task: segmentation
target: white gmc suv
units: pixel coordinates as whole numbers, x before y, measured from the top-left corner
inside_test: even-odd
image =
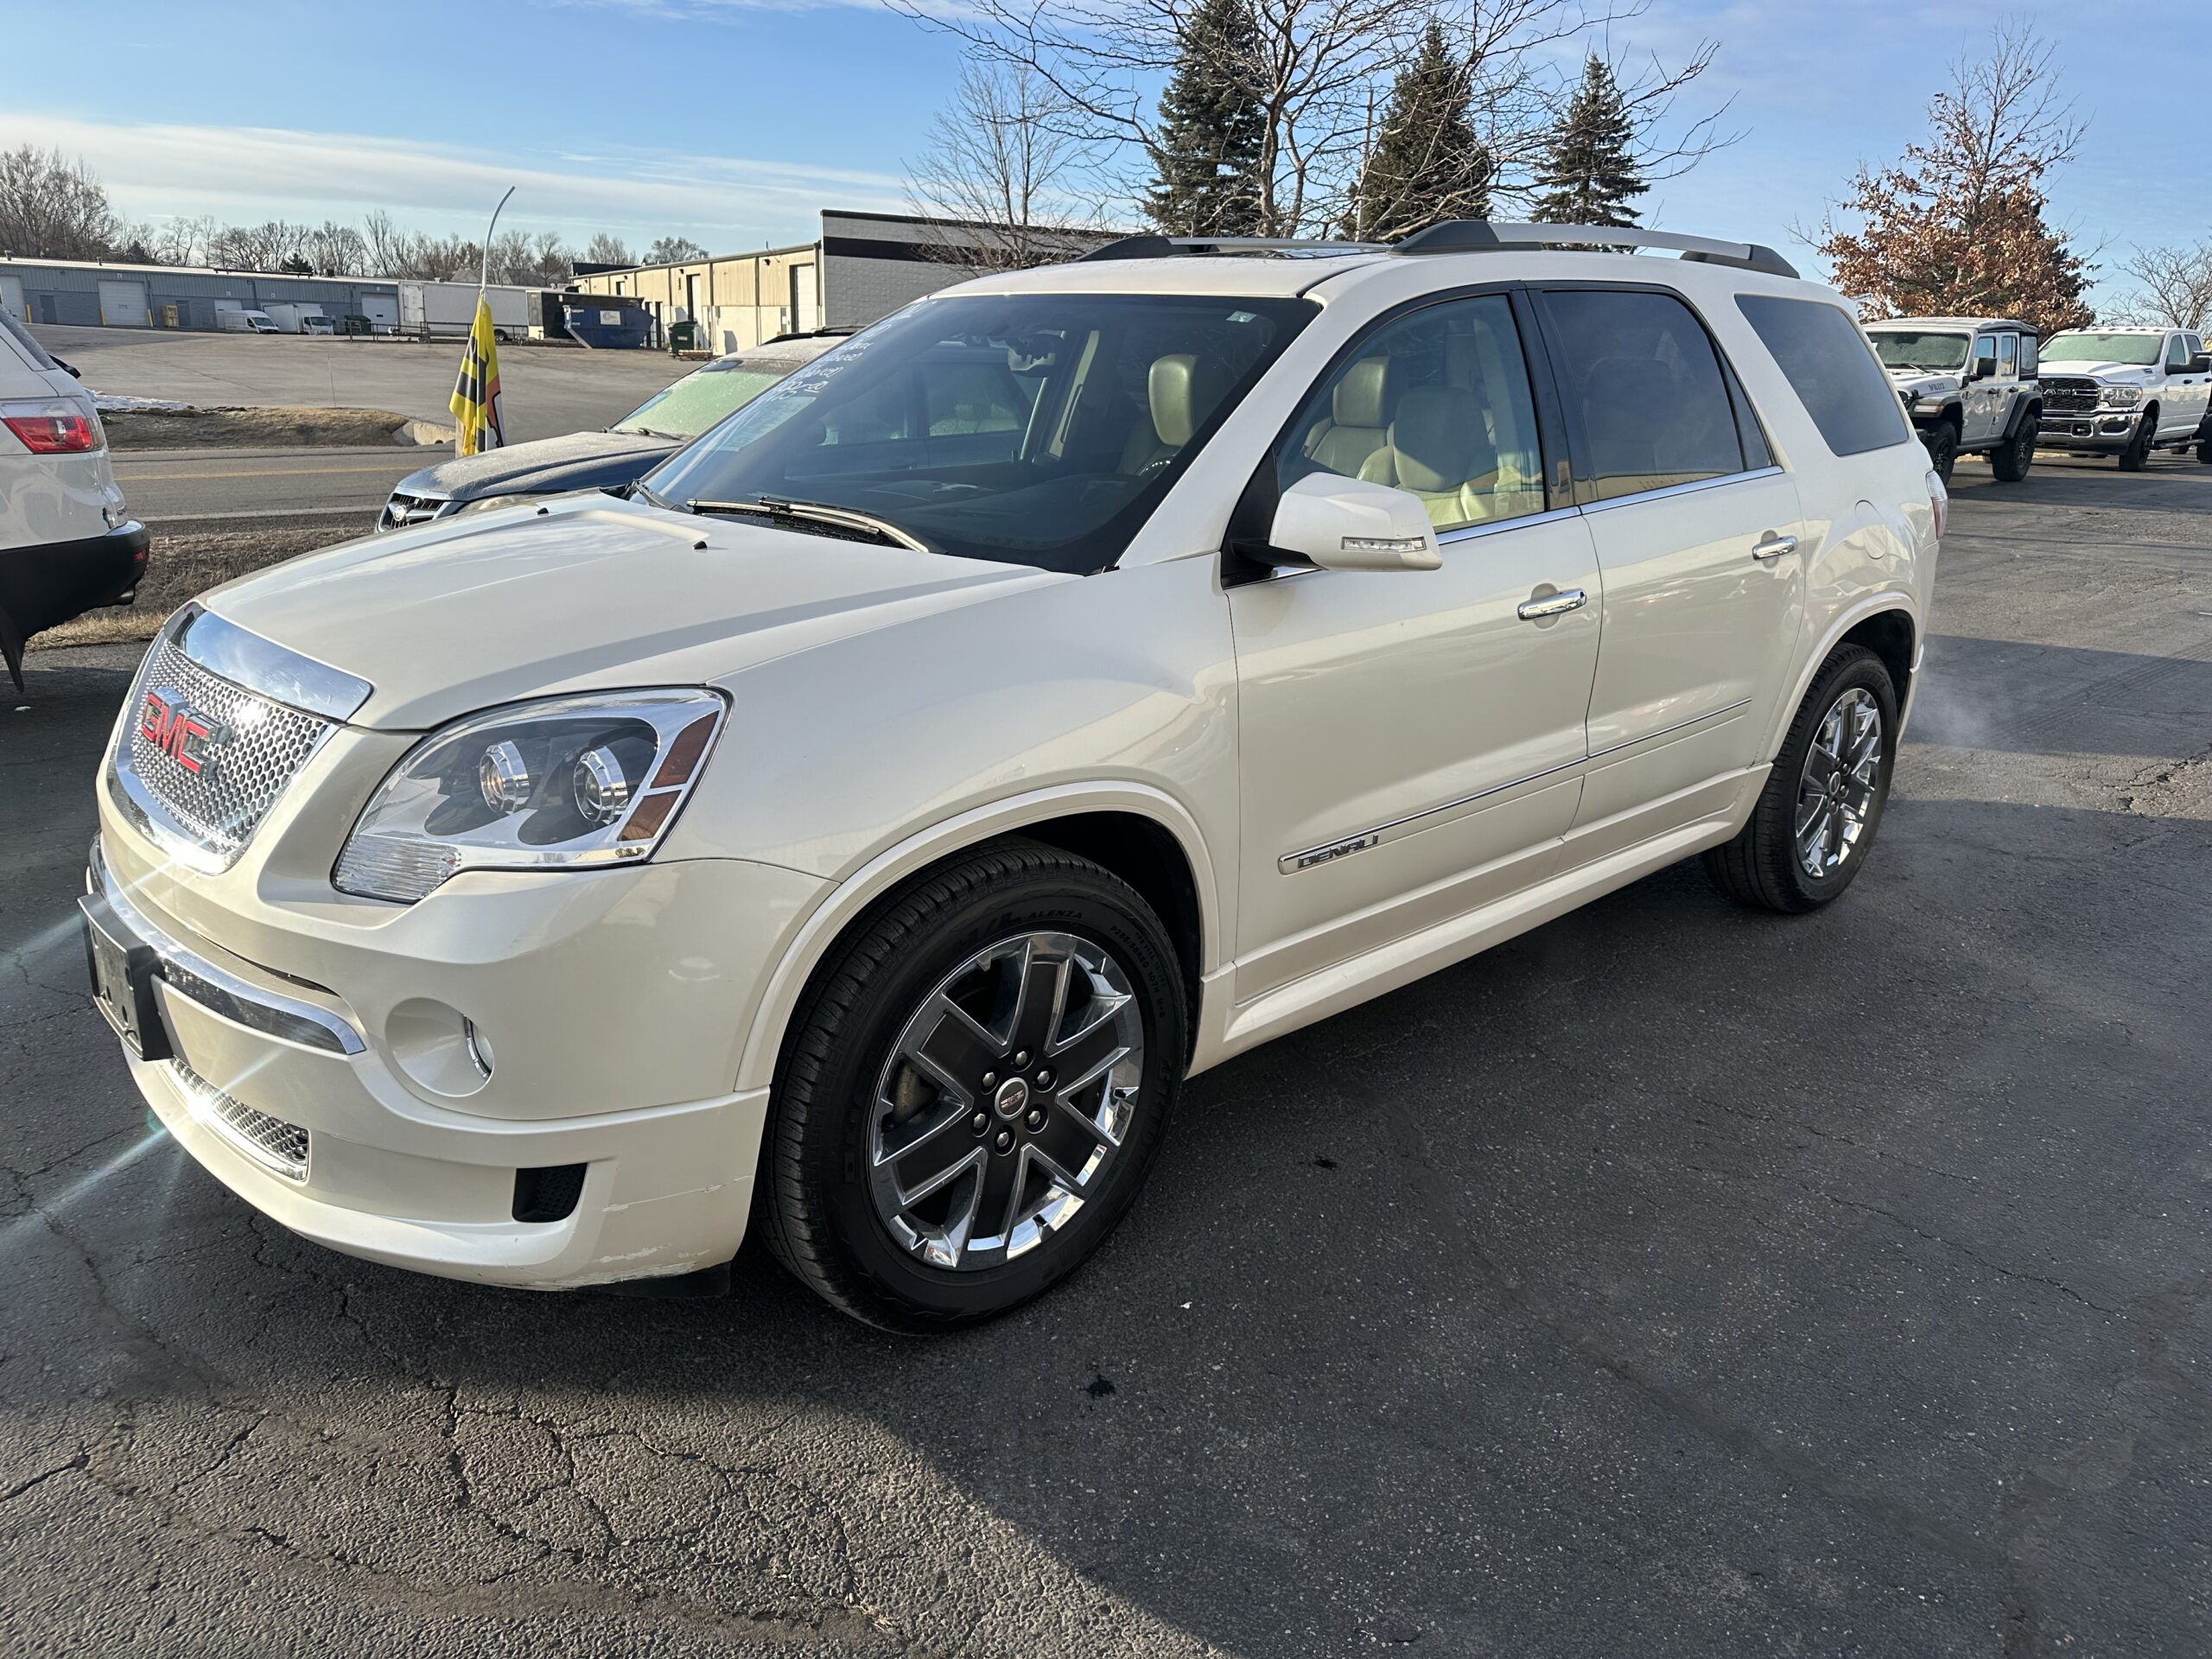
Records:
[[[1511,937],[1694,853],[1736,899],[1783,912],[1825,906],[1858,877],[1877,836],[1919,658],[1945,498],[1852,313],[1763,247],[1646,232],[1459,222],[1388,248],[1123,241],[1069,265],[976,280],[915,304],[823,357],[658,468],[627,501],[590,493],[375,537],[219,588],[175,616],[147,656],[99,782],[101,823],[84,904],[92,979],[145,1097],[182,1145],[251,1205],[331,1248],[435,1274],[524,1287],[571,1287],[724,1268],[751,1225],[804,1282],[848,1313],[892,1328],[937,1329],[995,1315],[1042,1291],[1096,1249],[1141,1186],[1185,1077]],[[1544,248],[1560,241],[1675,249],[1681,260]]]

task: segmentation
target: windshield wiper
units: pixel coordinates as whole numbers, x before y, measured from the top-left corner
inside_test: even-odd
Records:
[[[932,553],[938,550],[911,532],[887,520],[854,510],[832,505],[764,497],[750,501],[689,500],[683,505],[693,512],[716,512],[760,516],[775,519],[797,520],[869,533],[888,543],[916,551]]]

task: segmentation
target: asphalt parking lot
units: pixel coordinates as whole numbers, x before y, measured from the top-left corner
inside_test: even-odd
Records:
[[[728,1301],[532,1297],[424,1280],[330,1255],[259,1220],[147,1128],[108,1032],[86,1003],[71,910],[93,822],[91,778],[135,650],[35,653],[24,709],[0,702],[0,1644],[21,1654],[1225,1655],[2202,1655],[2212,1642],[2212,467],[2163,458],[2144,476],[2048,458],[2017,487],[1961,466],[1918,709],[1873,862],[1841,905],[1795,921],[1733,911],[1683,865],[1460,967],[1234,1062],[1193,1084],[1147,1197],[1097,1261],[1052,1297],[995,1326],[950,1340],[892,1340],[833,1316],[748,1249]]]
[[[290,406],[384,409],[450,426],[448,404],[463,345],[458,339],[427,342],[33,325],[30,330],[48,350],[67,360],[99,392],[216,406]],[[613,352],[515,342],[500,349],[499,363],[509,442],[520,442],[605,425],[626,413],[696,365],[656,352]]]

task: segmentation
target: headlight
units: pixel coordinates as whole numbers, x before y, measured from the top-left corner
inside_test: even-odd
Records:
[[[464,868],[530,870],[601,867],[644,860],[656,849],[702,769],[727,712],[723,699],[710,691],[681,689],[577,696],[512,705],[468,717],[430,735],[405,757],[380,786],[351,832],[334,869],[334,886],[355,895],[412,904]]]
[[[1918,390],[1907,389],[1902,391],[1900,395],[1906,408],[1910,409],[1916,406],[1922,395]]]
[[[524,493],[490,496],[462,503],[446,516],[454,517],[495,510],[534,502],[543,502],[540,496]]]
[[[2103,390],[2103,401],[2109,407],[2132,407],[2140,403],[2143,395],[2141,388],[2132,386],[2112,386]]]

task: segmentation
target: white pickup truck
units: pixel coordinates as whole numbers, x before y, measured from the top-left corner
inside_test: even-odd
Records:
[[[2122,327],[2106,329],[2073,331],[2056,335],[2044,344],[2040,371],[2044,395],[2040,446],[2076,454],[2116,454],[2122,470],[2142,471],[2157,448],[2185,451],[2194,443],[2199,461],[2212,466],[2212,418],[2208,418],[2208,398],[2212,397],[2212,362],[2201,335],[2194,331],[2163,327]]]

